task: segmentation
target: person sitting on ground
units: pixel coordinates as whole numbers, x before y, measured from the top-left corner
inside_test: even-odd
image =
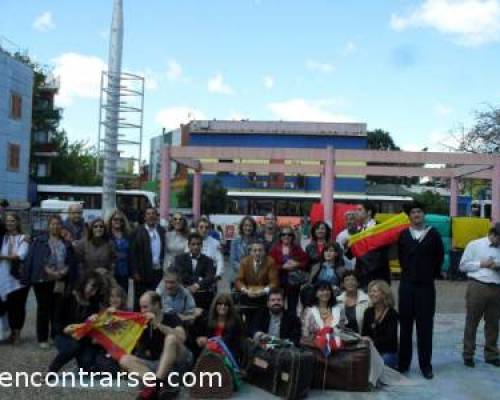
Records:
[[[271,288],[267,297],[267,308],[255,314],[251,322],[249,329],[250,337],[258,342],[266,336],[271,336],[283,339],[287,339],[299,346],[301,335],[301,322],[297,316],[284,310],[284,298],[283,291],[278,288]]]
[[[65,303],[56,319],[63,328],[63,332],[55,337],[55,344],[59,353],[49,365],[49,372],[57,372],[70,361],[76,357],[78,367],[88,371],[92,366],[97,349],[87,337],[76,341],[72,336],[79,324],[83,323],[91,316],[98,313],[106,307],[109,299],[108,287],[102,275],[95,271],[89,271],[82,276],[78,284],[70,296],[65,299]]]
[[[124,311],[128,311],[127,302],[127,294],[124,290],[119,284],[116,284],[111,287],[110,291],[109,308],[111,310]]]
[[[164,277],[158,286],[156,292],[161,296],[163,312],[167,314],[175,314],[186,325],[193,323],[193,321],[201,315],[203,310],[199,308],[196,308],[196,303],[190,291],[182,286],[179,281],[179,275],[175,270],[170,269],[165,272]]]
[[[368,287],[368,291],[372,306],[365,311],[362,327],[362,335],[371,338],[375,347],[383,359],[385,364],[394,369],[398,368],[398,314],[394,307],[394,298],[391,290],[387,282],[380,280],[371,281]]]
[[[240,301],[243,306],[265,307],[267,295],[271,289],[279,287],[278,271],[273,259],[265,254],[265,248],[263,243],[256,241],[250,244],[250,255],[242,259],[237,279],[235,283],[235,289],[241,293]],[[246,313],[249,322],[252,318],[251,313]]]
[[[309,283],[314,284],[319,281],[325,281],[338,288],[340,285],[340,278],[345,271],[344,266],[343,254],[342,250],[338,244],[332,241],[331,243],[325,244],[319,262],[312,266],[309,277]]]
[[[147,373],[153,372],[156,376],[156,385],[143,387],[138,398],[142,399],[152,399],[156,397],[162,387],[168,389],[167,377],[169,373],[174,372],[182,374],[191,369],[193,358],[191,353],[185,346],[186,334],[178,317],[173,314],[163,314],[161,296],[153,291],[146,291],[139,300],[141,313],[149,320],[148,326],[140,338],[132,355],[125,355],[119,359],[119,364],[122,369],[130,373],[135,372],[142,378]]]
[[[305,312],[304,320],[302,322],[302,340],[306,342],[310,342],[320,330],[327,327],[336,328],[342,328],[345,323],[345,319],[342,307],[337,305],[335,296],[331,285],[327,282],[320,281],[315,285],[316,291],[316,298],[315,305],[307,309]]]
[[[233,301],[231,295],[226,293],[221,293],[216,296],[212,303],[204,329],[200,336],[197,337],[196,341],[200,352],[207,344],[209,338],[217,336],[221,338],[232,353],[236,360],[240,359],[243,334],[243,325]]]
[[[174,261],[173,269],[177,271],[180,281],[190,292],[193,296],[197,305],[207,312],[215,294],[216,288],[215,267],[212,259],[202,253],[202,247],[203,239],[199,233],[191,233],[188,238],[188,242],[189,252],[177,256]]]
[[[345,328],[349,329],[357,333],[361,333],[363,328],[363,321],[365,312],[370,304],[368,295],[358,288],[358,281],[353,271],[347,271],[343,274],[341,285],[344,291],[341,295],[337,296],[337,303],[343,308],[346,319],[346,324]]]

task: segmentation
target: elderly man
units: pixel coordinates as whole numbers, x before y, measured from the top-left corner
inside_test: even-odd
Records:
[[[75,242],[85,237],[86,230],[86,226],[83,217],[83,206],[79,203],[73,203],[68,208],[68,216],[63,224],[63,229],[68,233],[66,239],[71,242]]]
[[[223,255],[221,250],[221,246],[220,242],[209,235],[210,227],[210,221],[206,217],[202,217],[196,222],[196,227],[198,234],[203,238],[201,253],[212,259],[216,268],[216,279],[222,279],[224,272],[224,260]]]
[[[345,215],[346,228],[340,232],[337,236],[336,241],[341,247],[344,251],[347,247],[347,244],[350,237],[358,232],[358,217],[356,211],[347,211]],[[348,258],[344,253],[343,257],[344,259],[344,263],[346,270],[354,270],[355,266],[356,258]]]
[[[466,321],[464,335],[463,359],[466,366],[471,368],[475,367],[474,358],[477,328],[480,320],[484,318],[484,331],[485,337],[484,356],[486,363],[500,368],[500,360],[497,344],[499,331],[500,311],[500,223],[496,223],[489,232],[488,236],[471,242],[467,246],[462,257],[459,267],[461,271],[466,272],[470,280],[468,286],[466,296]]]
[[[168,388],[167,378],[169,373],[174,372],[181,374],[189,371],[193,361],[192,353],[185,346],[186,334],[181,325],[181,321],[174,314],[163,314],[160,295],[153,291],[147,291],[140,297],[140,310],[149,320],[149,326],[143,333],[136,346],[132,355],[125,355],[120,358],[119,363],[120,367],[128,372],[138,373],[142,378],[146,373],[153,372],[156,376],[156,385],[144,388],[139,395],[139,399],[152,399],[156,397],[161,388]]]

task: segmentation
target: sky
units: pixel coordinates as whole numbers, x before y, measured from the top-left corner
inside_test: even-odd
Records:
[[[450,140],[450,131],[473,124],[475,111],[500,105],[500,0],[204,0],[124,0],[124,26],[123,71],[145,76],[144,141],[143,159],[149,159],[149,139],[161,133],[162,127],[173,129],[192,118],[323,121],[330,122],[365,122],[369,130],[380,128],[390,132],[397,145],[406,150],[419,150],[425,147],[441,151]],[[64,110],[61,126],[67,130],[70,140],[87,140],[90,144],[97,143],[100,72],[107,68],[109,36],[113,0],[0,0],[0,36],[16,44],[39,63],[48,66],[61,80],[61,89],[56,101]]]

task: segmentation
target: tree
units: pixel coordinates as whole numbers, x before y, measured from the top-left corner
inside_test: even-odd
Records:
[[[392,137],[390,133],[381,129],[375,129],[375,130],[367,132],[368,145],[368,149],[373,150],[392,150],[399,151],[400,149],[394,142]]]
[[[452,132],[451,137],[456,144],[454,145],[444,144],[444,146],[453,151],[476,153],[500,153],[500,108],[488,105],[486,110],[480,111],[475,111],[475,119],[474,126],[468,130],[462,125],[457,132]]]
[[[65,129],[55,132],[52,138],[59,156],[54,157],[52,161],[52,171],[51,176],[43,178],[39,178],[40,183],[57,184],[90,185],[101,185],[101,179],[96,173],[96,156],[93,148],[83,141],[78,141],[69,143]]]
[[[413,195],[413,199],[423,204],[425,208],[427,213],[437,214],[448,215],[449,211],[449,206],[440,194],[429,190],[427,191]]]
[[[202,184],[201,207],[201,212],[206,215],[220,213],[225,213],[227,202],[227,191],[222,184],[221,180],[217,178],[214,179]],[[181,192],[178,198],[180,207],[189,207],[192,202],[192,194],[193,186],[191,177],[183,192]]]

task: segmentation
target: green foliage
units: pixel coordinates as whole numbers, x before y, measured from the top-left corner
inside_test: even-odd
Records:
[[[55,132],[52,138],[53,143],[55,143],[58,156],[52,159],[52,171],[51,176],[44,178],[40,178],[40,183],[57,184],[82,185],[100,185],[101,181],[100,177],[96,175],[96,170],[95,166],[96,158],[93,149],[87,145],[85,141],[77,141],[69,144],[66,132],[63,130]]]
[[[425,191],[425,192],[413,195],[414,200],[419,202],[423,204],[426,209],[426,213],[432,214],[436,214],[449,215],[449,207],[447,203],[440,194],[430,191]]]
[[[216,178],[214,179],[203,183],[202,187],[201,206],[201,213],[207,215],[225,212],[227,203],[227,190],[224,188],[220,179]],[[190,179],[188,184],[183,192],[178,195],[179,207],[186,208],[192,206],[192,192],[193,190],[192,179]]]
[[[373,150],[401,150],[394,142],[392,137],[390,133],[381,129],[375,129],[375,130],[367,132],[368,145],[368,149]]]

